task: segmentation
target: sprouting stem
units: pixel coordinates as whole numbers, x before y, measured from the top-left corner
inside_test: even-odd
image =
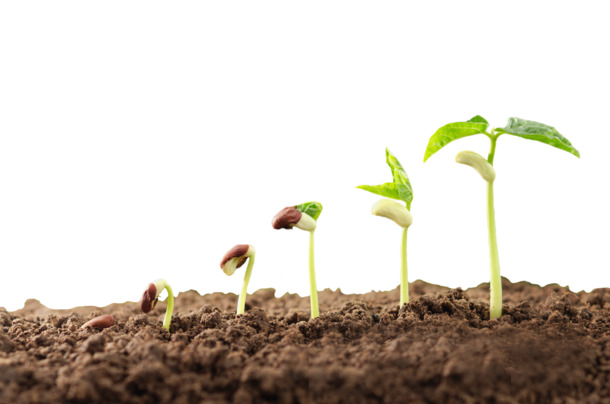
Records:
[[[499,257],[497,243],[494,205],[493,182],[487,182],[487,207],[488,213],[487,217],[488,221],[489,238],[490,258],[490,319],[500,318],[502,311],[502,289],[500,271]]]
[[[310,289],[311,318],[315,318],[319,316],[318,297],[317,290],[315,273],[314,256],[314,231],[310,231],[309,257],[309,267]]]
[[[495,154],[496,145],[497,139],[499,135],[495,135],[494,131],[493,130],[490,136],[491,144],[490,152],[488,156],[488,163],[492,165],[493,165],[493,162]]]
[[[251,276],[252,270],[254,263],[254,254],[248,258],[248,265],[245,273],[244,280],[241,293],[239,297],[238,304],[237,314],[243,314],[245,311],[245,300],[246,302],[248,284]]]
[[[167,291],[168,292],[168,296],[166,300],[167,302],[167,306],[163,324],[163,328],[164,328],[169,331],[170,327],[173,310],[174,304],[174,298],[173,291],[170,285],[165,282],[162,284]]]
[[[502,314],[502,288],[500,270],[499,256],[497,243],[493,187],[493,180],[487,183],[487,210],[488,232],[490,255],[490,319],[499,318]],[[488,158],[488,162],[493,165],[497,138],[498,136],[492,131],[490,152]]]
[[[409,302],[409,296],[407,264],[407,234],[408,226],[403,229],[401,248],[401,272],[400,295],[400,306],[402,307],[404,304]]]

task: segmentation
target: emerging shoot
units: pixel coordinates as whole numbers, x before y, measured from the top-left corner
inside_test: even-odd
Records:
[[[245,304],[248,284],[250,279],[255,258],[255,251],[253,246],[245,244],[239,244],[230,249],[225,255],[221,261],[220,266],[224,273],[229,276],[231,275],[249,259],[249,262],[245,274],[241,293],[239,297],[237,308],[237,314],[243,314],[245,310]]]
[[[317,220],[322,211],[322,205],[318,202],[307,202],[296,206],[286,207],[276,214],[272,220],[272,225],[274,229],[291,229],[295,227],[310,233],[309,252],[309,267],[310,289],[311,319],[319,316],[318,298],[315,273],[314,256],[314,232],[316,228]]]
[[[395,156],[386,147],[386,161],[392,171],[393,182],[375,186],[363,185],[356,187],[370,192],[387,197],[391,199],[382,199],[373,206],[372,211],[373,215],[385,217],[393,221],[402,228],[400,287],[400,304],[401,306],[409,302],[408,278],[407,267],[407,229],[412,223],[412,216],[409,210],[413,197],[412,188],[410,182],[406,173],[402,166]],[[405,205],[395,201],[393,199],[403,201]]]
[[[501,134],[507,134],[548,144],[555,147],[580,157],[579,153],[566,138],[553,127],[540,123],[517,118],[509,118],[508,124],[503,128],[489,128],[488,122],[482,117],[478,115],[467,121],[451,123],[444,126],[437,130],[430,139],[424,157],[424,162],[431,156],[447,144],[457,139],[478,134],[485,134],[490,140],[490,150],[487,160],[475,152],[467,151],[460,152],[456,157],[458,163],[469,165],[475,169],[487,183],[487,214],[490,257],[490,319],[499,318],[502,314],[502,291],[496,231],[493,186],[495,178],[495,172],[493,165],[497,140]]]
[[[143,313],[149,313],[155,306],[158,300],[158,298],[163,289],[166,289],[168,293],[166,311],[162,327],[169,331],[173,311],[174,301],[173,291],[170,285],[164,279],[159,279],[150,284],[144,292],[140,300],[140,307]]]

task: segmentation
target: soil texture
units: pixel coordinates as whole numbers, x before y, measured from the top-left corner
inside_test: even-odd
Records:
[[[489,321],[488,283],[468,290],[450,289],[417,281],[410,285],[411,302],[400,308],[398,290],[352,295],[326,290],[319,293],[321,317],[309,320],[309,299],[289,294],[276,298],[272,289],[260,290],[248,297],[245,315],[234,315],[237,295],[217,293],[201,296],[194,290],[177,295],[170,333],[161,327],[165,306],[161,301],[150,314],[143,315],[135,302],[99,307],[81,307],[70,310],[51,310],[35,300],[28,300],[23,309],[10,313],[0,307],[0,403],[240,403],[610,403],[610,288],[576,293],[557,285],[538,286],[524,282],[512,283],[503,278],[504,314],[500,319]],[[99,315],[113,315],[115,324],[103,330],[80,326]]]

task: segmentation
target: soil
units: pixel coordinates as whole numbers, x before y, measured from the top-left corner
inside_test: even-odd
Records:
[[[0,403],[351,403],[610,403],[610,288],[576,293],[557,285],[537,286],[525,282],[511,283],[503,278],[504,315],[498,320],[489,321],[488,283],[468,290],[450,289],[417,281],[410,285],[411,302],[400,309],[398,290],[352,295],[326,290],[319,294],[321,317],[309,320],[309,299],[289,294],[276,298],[272,289],[260,290],[248,297],[246,314],[235,316],[236,295],[219,293],[201,296],[194,290],[177,295],[170,333],[161,327],[165,306],[161,301],[151,313],[142,315],[136,302],[61,310],[48,309],[36,300],[28,300],[23,309],[10,313],[0,307]],[[86,321],[103,314],[113,315],[117,323],[103,330],[81,327]]]

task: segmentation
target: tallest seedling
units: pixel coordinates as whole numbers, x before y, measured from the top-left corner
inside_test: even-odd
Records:
[[[493,187],[495,176],[493,165],[497,139],[501,134],[508,134],[526,139],[535,140],[555,147],[580,157],[580,153],[574,148],[570,142],[553,127],[540,123],[517,118],[509,118],[508,124],[503,128],[489,128],[488,122],[478,115],[467,121],[451,123],[439,128],[430,139],[424,157],[424,162],[431,156],[443,147],[454,140],[472,135],[483,134],[490,138],[491,145],[487,160],[475,152],[467,151],[460,152],[456,157],[456,162],[473,167],[487,183],[487,209],[488,231],[490,254],[490,319],[500,318],[502,312],[502,294],[499,259],[496,234]]]

